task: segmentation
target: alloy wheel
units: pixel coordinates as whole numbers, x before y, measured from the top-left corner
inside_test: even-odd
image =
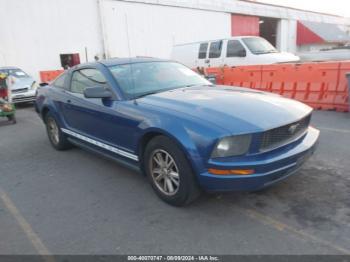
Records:
[[[166,195],[171,196],[176,194],[179,188],[180,182],[179,170],[174,160],[171,155],[167,152],[161,149],[157,149],[151,154],[150,163],[150,172],[154,183],[161,192]]]
[[[59,143],[59,130],[56,121],[52,118],[51,117],[47,119],[48,132],[52,142],[56,145]]]

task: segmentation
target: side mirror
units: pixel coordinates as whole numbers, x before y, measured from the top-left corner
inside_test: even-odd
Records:
[[[102,98],[100,99],[107,98],[111,98],[113,95],[111,91],[103,87],[89,87],[91,88],[87,88],[84,90],[84,94],[85,98]]]
[[[237,54],[238,57],[246,57],[246,50],[244,49],[240,50],[239,50]]]
[[[48,83],[44,82],[43,82],[38,85],[41,87],[43,87],[49,85]]]

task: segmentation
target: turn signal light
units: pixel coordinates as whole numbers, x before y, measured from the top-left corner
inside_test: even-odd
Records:
[[[215,175],[250,175],[254,173],[254,170],[252,169],[235,169],[229,170],[215,169],[211,168],[207,170],[209,171],[208,172]]]

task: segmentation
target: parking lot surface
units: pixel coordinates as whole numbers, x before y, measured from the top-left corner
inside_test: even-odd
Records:
[[[313,114],[313,125],[321,130],[320,144],[316,153],[303,167],[299,173],[280,183],[263,191],[254,193],[205,194],[192,205],[182,208],[172,207],[159,200],[144,177],[113,162],[77,148],[60,153],[50,146],[44,126],[30,105],[17,110],[17,125],[9,125],[0,118],[0,254],[273,254],[350,254],[350,114],[318,111]]]

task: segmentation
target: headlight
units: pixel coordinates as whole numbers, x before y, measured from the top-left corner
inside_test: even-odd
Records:
[[[243,155],[243,154],[247,153],[251,143],[251,135],[238,135],[236,136],[226,137],[219,140],[219,141],[216,145],[211,155],[211,158],[224,157]]]
[[[36,90],[38,88],[39,84],[35,81],[34,81],[31,86],[32,91],[33,90]]]

